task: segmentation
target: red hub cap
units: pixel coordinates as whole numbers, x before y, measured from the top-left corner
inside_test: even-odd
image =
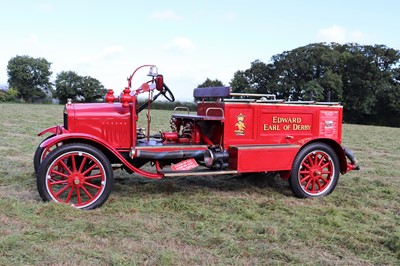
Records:
[[[47,172],[46,188],[51,196],[55,201],[69,204],[78,208],[82,208],[88,206],[99,198],[104,190],[106,182],[106,178],[104,169],[101,163],[94,157],[90,154],[82,152],[70,152],[62,155],[52,162]]]
[[[326,153],[322,151],[315,151],[310,153],[305,157],[301,163],[299,172],[298,176],[300,184],[305,193],[310,195],[317,196],[325,192],[330,186],[332,184],[334,172],[334,165],[330,156]]]

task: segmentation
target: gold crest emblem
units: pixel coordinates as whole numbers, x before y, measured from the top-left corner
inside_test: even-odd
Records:
[[[246,126],[244,122],[244,120],[246,116],[241,113],[240,114],[236,116],[237,120],[237,123],[235,125],[237,129],[235,130],[235,134],[238,135],[244,135],[245,133]]]

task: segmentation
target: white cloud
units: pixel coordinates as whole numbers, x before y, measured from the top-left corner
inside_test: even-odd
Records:
[[[176,37],[166,46],[166,50],[176,52],[187,54],[187,53],[191,53],[195,48],[194,44],[193,43],[190,38],[184,37]]]
[[[317,34],[317,41],[324,42],[335,42],[339,43],[356,42],[361,42],[365,40],[366,38],[364,34],[362,32],[358,31],[349,31],[344,28],[340,27],[336,25],[333,25],[333,26],[319,30]]]
[[[150,17],[153,19],[165,21],[177,21],[181,20],[181,17],[176,14],[175,11],[171,10],[167,10],[163,11],[156,11],[151,14]]]

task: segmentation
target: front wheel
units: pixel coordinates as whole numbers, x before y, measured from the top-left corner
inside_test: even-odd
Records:
[[[318,197],[330,194],[333,191],[337,184],[339,176],[339,161],[337,155],[331,147],[324,143],[311,143],[313,144],[306,145],[297,155],[293,163],[289,184],[295,196],[301,198]]]
[[[61,146],[45,157],[39,167],[37,177],[37,187],[41,198],[45,201],[54,201],[68,204],[74,207],[82,209],[93,209],[99,207],[106,201],[112,190],[114,178],[112,166],[107,158],[101,151],[89,145],[73,143],[75,144],[66,144]]]

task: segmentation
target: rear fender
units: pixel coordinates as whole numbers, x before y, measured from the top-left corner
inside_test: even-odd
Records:
[[[137,168],[127,161],[113,146],[99,138],[88,134],[74,133],[62,133],[64,134],[57,135],[51,138],[46,140],[41,143],[40,147],[45,148],[50,147],[60,142],[76,142],[78,143],[83,141],[87,142],[91,142],[97,144],[111,153],[117,158],[119,159],[122,164],[132,171],[149,178],[154,178],[159,179],[163,176],[161,174],[144,171]]]

